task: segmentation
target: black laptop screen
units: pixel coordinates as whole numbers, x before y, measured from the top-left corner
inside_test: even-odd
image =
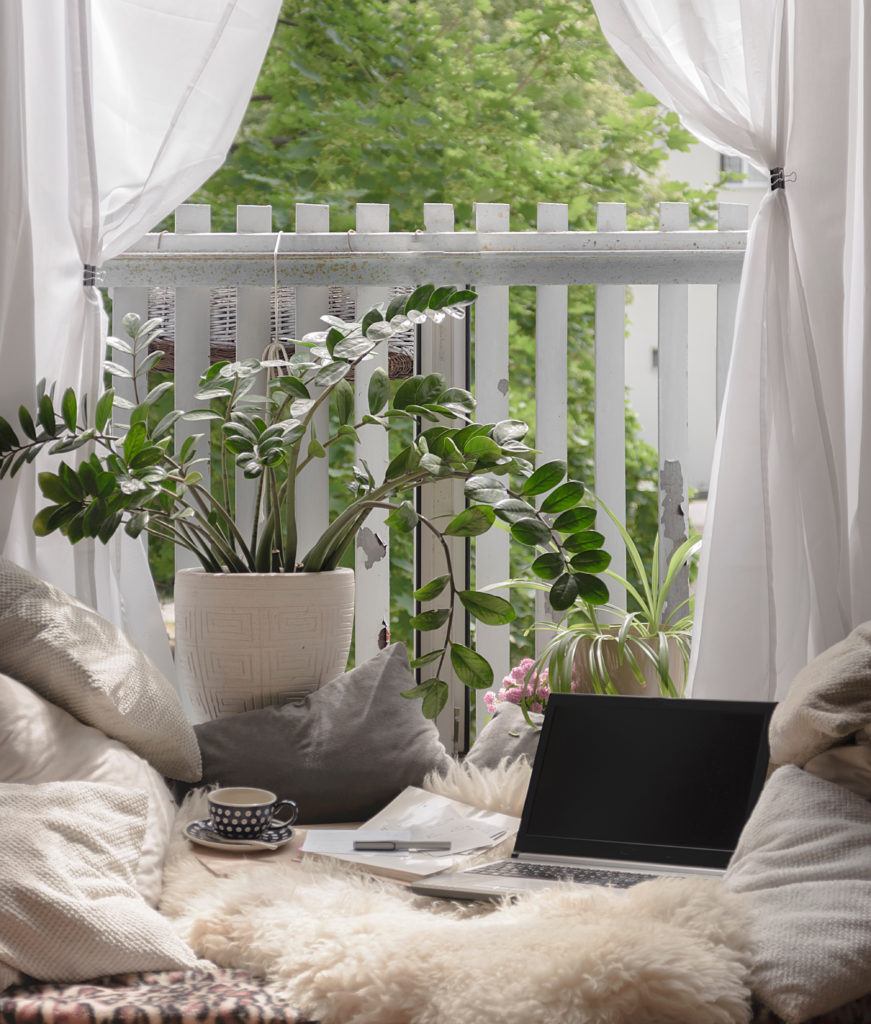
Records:
[[[773,703],[616,697],[593,695],[554,695],[548,710],[516,848],[520,852],[600,857],[716,867],[725,866],[762,786],[768,761],[767,730]]]

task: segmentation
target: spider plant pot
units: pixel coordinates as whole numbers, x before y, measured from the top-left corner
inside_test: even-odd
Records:
[[[176,662],[179,685],[187,694],[199,719],[207,720],[299,699],[339,676],[346,668],[353,630],[354,596],[354,570],[342,568],[330,571],[285,573],[208,573],[201,569],[180,570],[175,578]]]
[[[644,643],[646,650],[642,649],[641,642],[630,638],[626,640],[626,652],[621,660],[617,638],[603,632],[598,637],[586,636],[579,640],[574,660],[573,689],[578,692],[591,693],[605,692],[636,696],[682,696],[686,681],[686,663],[683,650],[677,638],[666,637],[669,682],[673,689],[669,691],[662,683],[655,663],[650,652],[657,652],[660,638],[647,638]],[[638,677],[640,673],[643,683]]]

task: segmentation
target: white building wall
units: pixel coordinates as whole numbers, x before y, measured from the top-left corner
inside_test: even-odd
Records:
[[[709,484],[716,424],[715,359],[716,287],[708,285],[690,285],[689,291],[689,451],[686,473],[690,491],[706,491]],[[629,324],[626,347],[626,375],[630,402],[639,419],[643,439],[657,446],[657,373],[655,361],[657,346],[657,289],[652,286],[636,286],[630,289],[627,313]],[[671,153],[664,172],[669,179],[685,181],[694,188],[708,187],[717,181],[720,171],[720,154],[704,145],[698,143],[688,152]],[[756,179],[737,183],[719,191],[718,197],[721,202],[746,204],[749,208],[748,227],[768,187],[768,182]]]

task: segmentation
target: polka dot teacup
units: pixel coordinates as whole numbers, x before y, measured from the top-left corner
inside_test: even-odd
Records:
[[[282,806],[290,808],[290,815],[282,818],[279,823],[286,826],[295,822],[298,814],[298,807],[293,800],[279,800],[273,792],[264,789],[236,787],[218,789],[211,792],[208,798],[212,827],[215,832],[228,839],[255,839],[271,824],[275,811]]]

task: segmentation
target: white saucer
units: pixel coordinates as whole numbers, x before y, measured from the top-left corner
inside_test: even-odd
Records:
[[[225,838],[214,830],[211,818],[207,818],[190,823],[185,829],[185,834],[191,841],[205,847],[226,850],[252,850],[263,849],[263,843],[268,843],[281,847],[293,838],[293,828],[289,825],[281,824],[276,821],[254,840]]]

